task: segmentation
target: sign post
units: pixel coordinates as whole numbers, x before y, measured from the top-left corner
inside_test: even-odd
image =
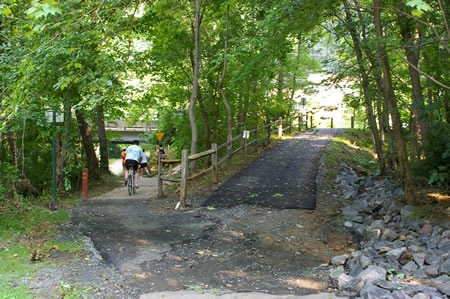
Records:
[[[88,168],[83,168],[82,173],[82,197],[83,199],[87,199],[88,197],[88,172],[89,174]]]
[[[54,210],[56,209],[56,148],[55,131],[56,123],[59,122],[63,122],[64,117],[62,113],[61,112],[57,112],[54,110],[49,110],[45,112],[45,114],[48,122],[51,122],[53,126],[52,150],[52,200],[51,209]]]

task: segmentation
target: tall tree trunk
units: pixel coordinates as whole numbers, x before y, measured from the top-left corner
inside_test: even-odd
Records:
[[[192,91],[189,104],[189,117],[191,129],[191,154],[197,153],[198,141],[198,131],[195,114],[195,106],[196,100],[198,96],[199,84],[199,73],[200,51],[200,0],[195,0],[195,35],[194,33],[195,49],[194,65],[193,74],[193,84]],[[195,162],[190,164],[195,168]]]
[[[239,114],[239,120],[242,129],[246,128],[246,123],[248,114],[248,110],[250,99],[250,94],[249,96],[250,88],[247,84],[246,88],[247,86],[246,94],[241,97],[243,97],[243,101]]]
[[[277,88],[277,98],[280,102],[283,98],[283,94],[284,80],[284,73],[281,69],[278,73]]]
[[[419,67],[419,49],[416,44],[414,36],[415,29],[408,17],[398,14],[398,23],[400,27],[400,30],[404,45],[405,52],[408,63],[408,70],[410,75],[412,90],[412,108],[411,106],[412,117],[415,123],[415,135],[417,135],[417,146],[415,159],[421,160],[422,146],[428,149],[428,124],[425,111],[425,106],[422,93],[422,89],[420,79],[420,74],[417,70]]]
[[[374,0],[374,24],[378,41],[377,47],[381,60],[381,64],[383,72],[384,87],[386,91],[387,98],[386,99],[388,103],[393,123],[393,132],[397,147],[400,166],[401,176],[406,200],[410,203],[416,203],[412,192],[413,185],[410,171],[405,139],[402,132],[402,125],[395,95],[393,89],[391,75],[391,71],[386,49],[384,45],[382,45],[382,40],[384,37],[381,22],[381,0]]]
[[[433,103],[433,90],[432,88],[433,84],[430,78],[426,77],[427,87],[427,101],[428,105],[427,108],[429,115],[429,124],[432,128],[433,125],[434,119],[434,111],[435,109]],[[427,52],[426,47],[423,47],[422,51],[424,60],[427,65],[431,65],[431,62],[427,54]],[[421,29],[419,28],[418,30],[420,39],[424,40],[426,37]]]
[[[353,41],[355,51],[361,77],[366,110],[368,123],[370,129],[374,140],[375,152],[376,150],[378,164],[381,172],[384,173],[385,169],[385,165],[384,154],[379,134],[378,132],[376,120],[373,111],[372,101],[371,94],[369,88],[369,78],[367,73],[365,69],[365,64],[363,55],[360,44],[360,41],[355,29],[351,24],[353,23],[353,19],[349,10],[348,4],[346,0],[343,1],[345,8],[346,16],[348,23],[348,28]]]
[[[383,88],[384,99],[383,104],[385,113],[383,114],[386,131],[389,141],[390,159],[391,165],[391,169],[397,171],[399,167],[398,166],[398,162],[396,158],[395,143],[394,137],[389,119],[390,112],[388,103],[386,99],[387,99],[387,93],[383,86]],[[381,57],[379,60],[381,61]]]
[[[13,131],[12,130],[12,125],[10,124],[8,125],[7,138],[8,144],[10,149],[11,155],[12,161],[11,159],[12,164],[17,170],[18,162],[18,158],[17,141],[16,137]]]
[[[378,122],[380,137],[381,144],[384,145],[385,139],[385,127],[383,111],[382,106],[383,101],[382,90],[377,86],[376,96],[377,98],[377,105],[376,103],[377,108],[377,112]]]
[[[81,135],[85,151],[88,164],[89,173],[89,177],[98,178],[99,174],[98,162],[92,138],[88,124],[85,120],[84,116],[81,110],[76,110],[76,115],[79,126],[80,135]]]
[[[227,62],[227,46],[228,24],[229,10],[229,6],[227,6],[226,23],[226,28],[224,40],[224,60],[222,76],[221,76],[219,84],[219,88],[221,96],[227,111],[227,142],[229,142],[228,147],[227,145],[227,150],[229,157],[227,160],[228,167],[231,167],[232,157],[232,146],[231,142],[232,138],[232,131],[233,123],[232,112],[231,107],[225,95],[223,88],[223,82],[226,74]]]
[[[98,135],[100,147],[100,169],[101,171],[106,173],[110,173],[109,166],[109,161],[108,148],[106,132],[105,126],[104,115],[103,105],[99,103],[96,107],[97,117],[97,123]]]
[[[418,143],[418,136],[416,136],[417,130],[417,124],[416,120],[411,112],[410,117],[410,136],[411,134],[410,141],[410,160],[414,160],[419,158],[417,157],[421,155],[418,152],[420,148],[419,144]]]

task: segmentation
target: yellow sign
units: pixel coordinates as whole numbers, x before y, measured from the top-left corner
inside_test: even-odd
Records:
[[[165,133],[161,132],[157,132],[159,133],[155,133],[156,137],[159,142],[161,142],[162,139]]]

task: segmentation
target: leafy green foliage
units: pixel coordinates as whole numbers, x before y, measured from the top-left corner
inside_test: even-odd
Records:
[[[446,166],[439,166],[438,169],[432,171],[429,178],[428,184],[432,185],[436,184],[435,185],[439,186],[448,185],[449,177],[448,170]]]

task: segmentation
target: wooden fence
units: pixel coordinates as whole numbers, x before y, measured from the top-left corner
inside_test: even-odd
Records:
[[[163,181],[180,183],[180,192],[179,199],[182,206],[186,207],[187,187],[188,180],[192,180],[207,173],[211,172],[212,179],[213,183],[218,183],[218,170],[221,165],[226,162],[231,166],[231,160],[233,155],[241,151],[243,161],[247,160],[247,154],[249,146],[254,146],[256,152],[259,152],[259,147],[261,142],[269,144],[271,136],[276,132],[279,137],[283,137],[283,132],[287,131],[292,132],[294,119],[298,119],[298,131],[302,130],[303,126],[307,127],[307,121],[303,119],[303,115],[293,116],[285,120],[279,119],[260,127],[257,127],[252,130],[240,132],[242,133],[221,145],[213,144],[209,150],[199,153],[188,155],[188,150],[182,150],[182,155],[181,159],[161,159],[161,155],[157,157],[158,165],[158,197],[163,197]],[[189,163],[207,156],[211,156],[211,167],[189,176]],[[171,176],[170,170],[168,175],[163,174],[164,165],[174,165],[181,164],[181,177]],[[219,159],[219,152],[226,148],[226,153],[223,157]],[[233,150],[233,143],[240,141],[239,146]]]

